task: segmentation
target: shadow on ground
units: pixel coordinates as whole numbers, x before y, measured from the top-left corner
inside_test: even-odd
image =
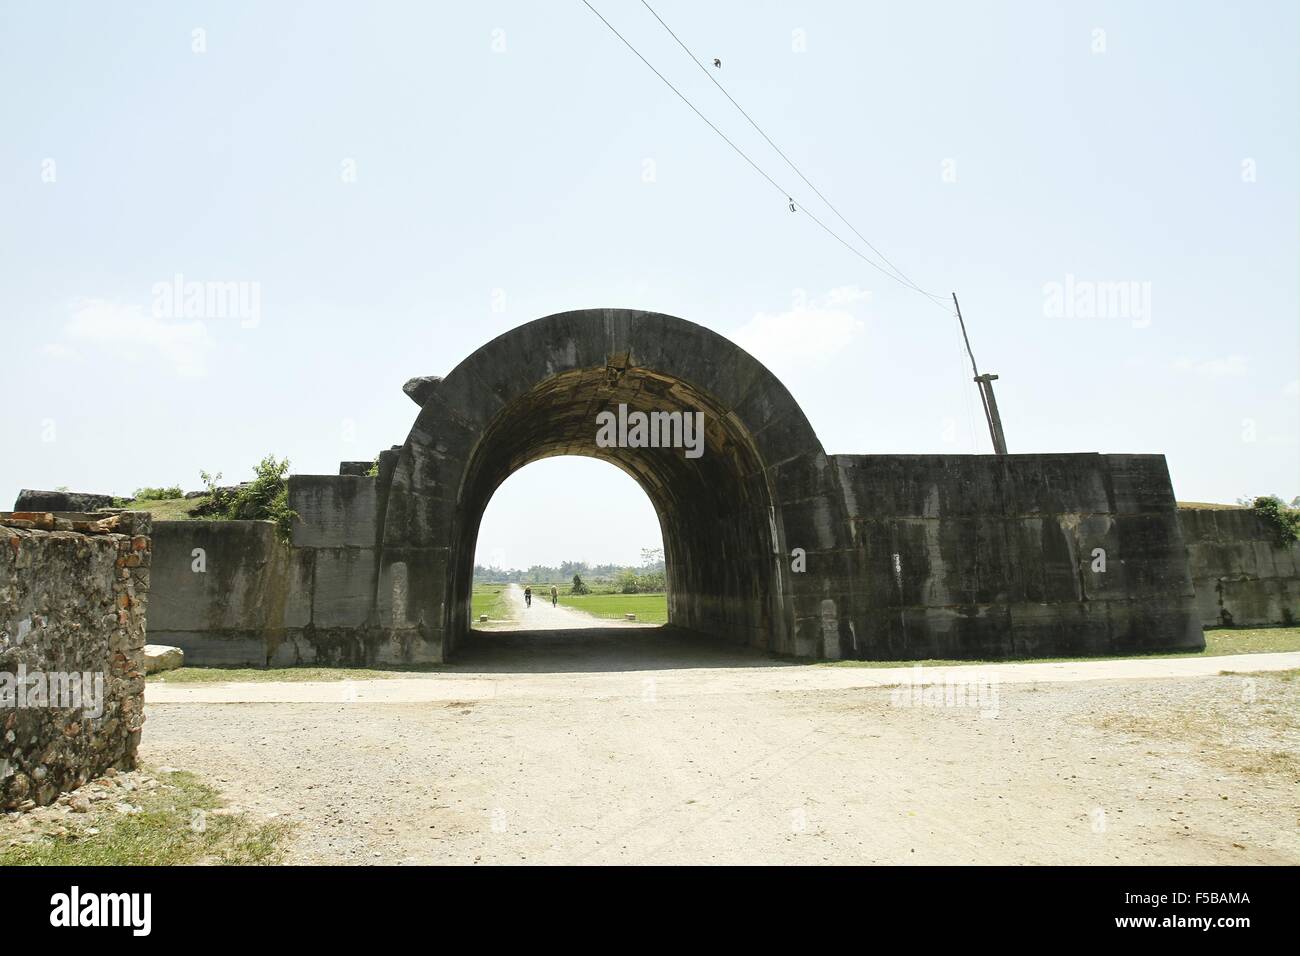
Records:
[[[472,631],[456,652],[454,660],[439,670],[497,673],[587,673],[710,667],[766,667],[795,666],[762,651],[671,626],[651,628],[587,628],[529,631]]]

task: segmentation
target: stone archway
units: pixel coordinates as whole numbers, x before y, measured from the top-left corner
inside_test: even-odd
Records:
[[[380,625],[403,659],[445,660],[467,632],[474,547],[482,514],[493,492],[510,473],[542,457],[571,454],[607,459],[633,477],[651,498],[662,527],[669,585],[669,623],[728,636],[781,654],[812,654],[821,652],[825,595],[809,576],[791,574],[789,548],[834,551],[845,548],[843,506],[820,479],[830,472],[825,452],[800,408],[777,378],[735,344],[703,327],[663,314],[603,308],[556,314],[513,329],[478,349],[443,379],[420,379],[407,385],[422,409],[391,470],[383,525],[375,607]],[[688,457],[682,448],[600,447],[596,416],[622,405],[630,412],[703,413],[705,439],[700,457]],[[798,511],[799,541],[787,540],[787,511]],[[813,624],[801,642],[798,621],[803,617]]]

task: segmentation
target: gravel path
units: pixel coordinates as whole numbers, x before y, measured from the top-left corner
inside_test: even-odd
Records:
[[[671,632],[599,630],[565,635],[483,634],[451,673],[405,680],[352,683],[355,694],[332,703],[164,703],[159,692],[212,690],[222,685],[149,685],[143,759],[194,770],[219,786],[236,806],[297,821],[289,857],[294,862],[401,863],[1299,863],[1300,682],[1287,674],[997,683],[996,707],[977,695],[935,699],[866,684],[836,686],[834,681],[880,674],[866,669],[796,666],[696,641],[688,651]],[[461,696],[402,703],[366,699],[374,684],[414,687],[444,681]],[[803,674],[835,679],[800,687]],[[1247,671],[1256,655],[1227,669]]]

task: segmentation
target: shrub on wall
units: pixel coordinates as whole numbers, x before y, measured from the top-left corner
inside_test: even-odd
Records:
[[[1274,538],[1274,542],[1277,547],[1287,547],[1300,539],[1300,510],[1289,509],[1278,496],[1262,496],[1254,499],[1252,507],[1255,512],[1269,526]]]
[[[290,539],[293,521],[299,516],[287,504],[287,485],[288,459],[277,460],[274,455],[267,455],[256,467],[254,480],[233,488],[225,488],[217,486],[222,474],[210,475],[205,471],[200,473],[210,496],[206,511],[213,517],[231,520],[268,520],[275,523],[280,538],[286,541]]]

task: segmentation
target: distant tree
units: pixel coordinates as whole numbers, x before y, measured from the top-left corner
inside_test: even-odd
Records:
[[[589,594],[590,590],[578,574],[574,574],[572,580],[571,593],[577,595]]]

